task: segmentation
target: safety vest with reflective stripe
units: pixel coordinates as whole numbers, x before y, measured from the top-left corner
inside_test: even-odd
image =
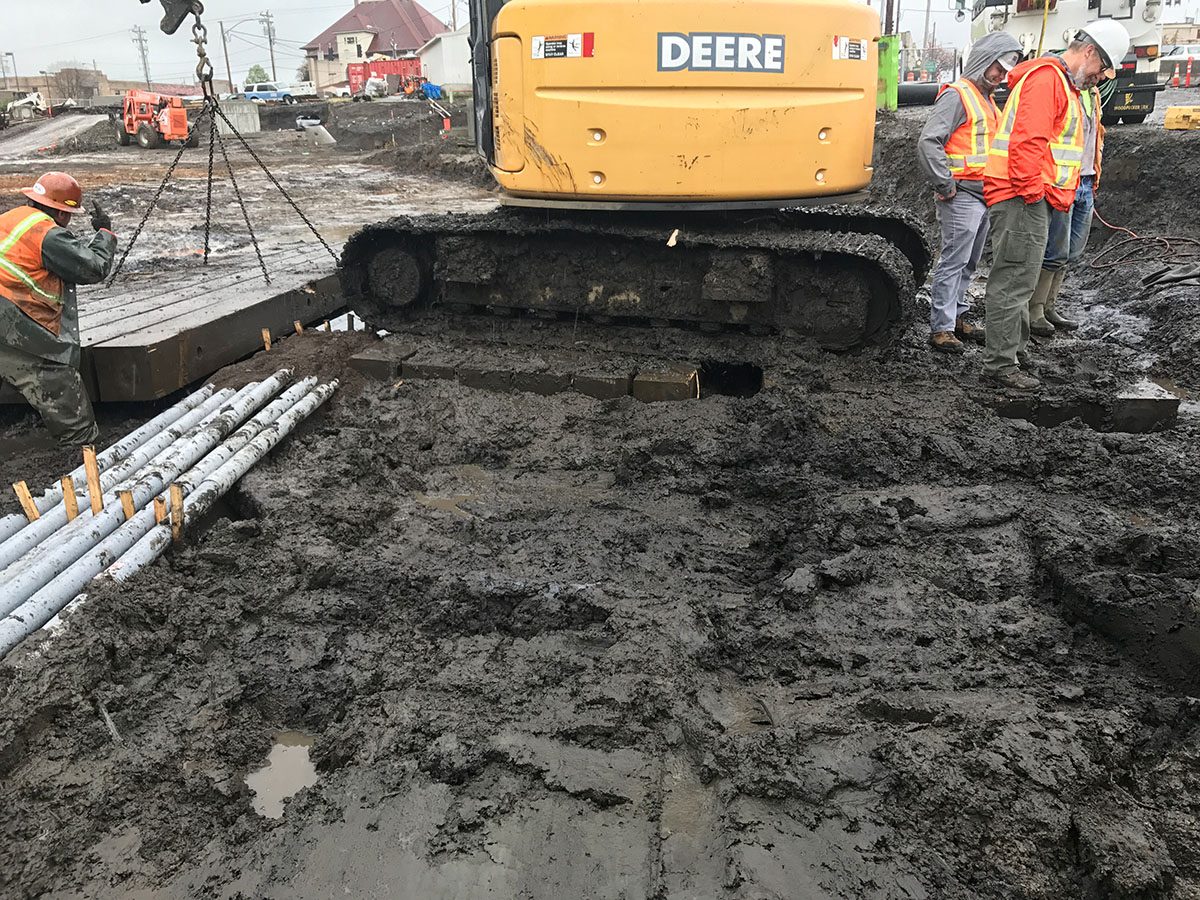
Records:
[[[991,97],[985,97],[975,84],[968,79],[964,78],[940,88],[939,95],[946,90],[953,90],[958,93],[967,117],[966,121],[952,133],[945,146],[945,153],[951,174],[957,179],[974,181],[983,179],[990,147],[999,127],[1000,112]]]
[[[1030,67],[1012,91],[1005,107],[998,131],[991,145],[985,173],[988,178],[1009,179],[1009,147],[1024,88],[1031,74],[1041,68],[1051,67],[1061,82],[1067,101],[1067,110],[1060,133],[1050,136],[1047,158],[1043,161],[1042,172],[1044,183],[1048,186],[1074,192],[1078,188],[1084,151],[1083,109],[1078,94],[1071,87],[1061,66],[1052,58],[1047,58]]]
[[[20,207],[0,215],[0,296],[12,303],[26,315],[56,336],[61,332],[64,284],[61,278],[44,268],[42,257],[42,246],[45,236],[56,226],[52,218],[45,213],[30,207]]]

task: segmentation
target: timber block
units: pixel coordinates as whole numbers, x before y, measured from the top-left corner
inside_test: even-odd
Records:
[[[403,361],[401,370],[403,377],[411,379],[456,379],[458,367],[464,363],[463,358],[457,354],[445,352],[420,351],[411,357]]]
[[[390,342],[381,342],[354,355],[349,362],[350,367],[369,377],[382,381],[393,381],[400,377],[403,361],[415,352],[411,347]]]
[[[644,402],[667,402],[699,399],[700,393],[699,371],[694,366],[680,365],[672,365],[660,369],[640,371],[632,382],[632,393],[635,399]]]

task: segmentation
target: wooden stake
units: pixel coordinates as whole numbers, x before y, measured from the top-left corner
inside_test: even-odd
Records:
[[[350,332],[354,332],[356,329],[356,317],[353,312],[349,312],[347,316],[347,320],[348,324],[347,329]]]
[[[29,522],[35,522],[40,518],[40,514],[34,502],[26,482],[21,481],[13,484],[13,488],[25,515]]]
[[[327,333],[332,331],[331,323],[329,320],[325,320],[324,325],[324,329]]]
[[[126,521],[132,519],[136,513],[133,494],[130,490],[121,490],[119,495]]]
[[[262,336],[265,349],[268,353],[272,348],[272,338],[270,328],[262,328]]]
[[[78,517],[79,513],[78,501],[74,483],[70,477],[64,477],[62,480],[62,485],[64,501],[69,522],[73,521]]]
[[[83,450],[84,462],[88,487],[90,504],[93,515],[98,516],[103,510],[103,497],[101,487],[99,470],[94,446],[85,446]]]
[[[182,542],[184,518],[184,495],[182,487],[178,484],[172,484],[170,488],[171,520],[173,541],[177,543]]]
[[[154,504],[155,518],[156,524],[160,525],[166,521],[168,517],[167,501],[162,497],[154,497]]]
[[[299,335],[303,334],[304,330],[303,326],[299,320],[294,321],[294,326],[295,334]]]

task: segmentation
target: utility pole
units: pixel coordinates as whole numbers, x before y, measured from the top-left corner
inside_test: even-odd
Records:
[[[458,31],[457,4],[458,6],[457,0],[451,0],[452,31]]]
[[[140,25],[131,29],[134,35],[133,42],[139,49],[145,79],[147,86],[147,90],[152,90],[152,85],[148,57],[148,41],[145,29]]]
[[[9,58],[12,62],[13,77],[17,93],[20,93],[19,71],[16,63],[14,54],[11,52],[6,52],[4,55]]]
[[[930,32],[931,16],[932,0],[927,0],[926,6],[923,45],[925,49],[931,48],[931,37]]]
[[[268,39],[272,69],[272,80],[277,82],[278,80],[276,65],[275,50],[275,28],[273,23],[274,15],[269,11],[265,11],[260,14],[260,20],[264,29],[264,33]]]
[[[884,23],[884,30],[885,34],[891,35],[896,33],[896,29],[895,12],[896,4],[895,0],[886,0]]]
[[[0,54],[0,73],[3,77],[5,90],[9,88],[8,81],[8,76],[6,58],[4,54]]]
[[[234,84],[232,78],[226,30],[222,20],[220,24],[222,42],[223,46],[230,92],[234,92]]]

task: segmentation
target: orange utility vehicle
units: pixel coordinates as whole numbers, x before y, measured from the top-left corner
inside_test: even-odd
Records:
[[[181,98],[142,91],[132,90],[125,94],[121,118],[113,120],[117,141],[120,146],[129,146],[135,139],[142,148],[155,149],[174,143],[184,143],[191,148],[199,145],[199,133],[189,135],[188,115]]]

